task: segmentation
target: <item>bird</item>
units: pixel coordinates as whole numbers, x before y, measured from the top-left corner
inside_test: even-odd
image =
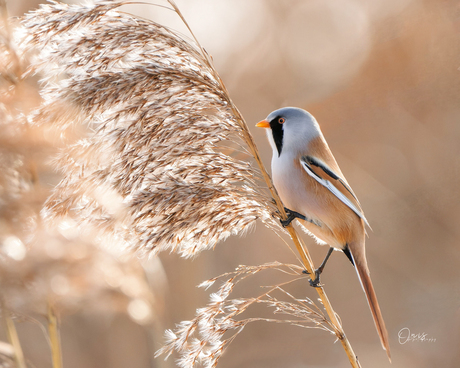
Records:
[[[265,128],[273,153],[271,164],[273,183],[285,207],[288,218],[281,223],[286,227],[296,217],[307,232],[322,244],[327,243],[330,248],[321,266],[315,271],[316,277],[311,284],[316,287],[320,286],[319,277],[333,250],[341,250],[348,258],[356,269],[361,285],[365,293],[382,346],[391,362],[388,334],[371,279],[365,252],[366,225],[370,227],[356,196],[339,167],[324,137],[317,121],[310,113],[302,109],[293,107],[284,107],[270,113],[267,118],[256,124],[257,127]]]

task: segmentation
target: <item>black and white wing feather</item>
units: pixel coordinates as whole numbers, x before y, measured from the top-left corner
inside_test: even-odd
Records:
[[[303,156],[300,160],[301,165],[307,173],[309,175],[319,183],[329,190],[332,193],[342,202],[346,205],[357,215],[364,221],[366,225],[370,227],[369,223],[365,217],[358,200],[352,190],[346,182],[330,168],[319,160],[310,156]]]

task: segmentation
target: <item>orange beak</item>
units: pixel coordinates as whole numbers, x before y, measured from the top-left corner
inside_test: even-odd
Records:
[[[256,124],[256,127],[266,128],[270,128],[270,123],[268,121],[264,120],[260,121],[260,122]]]

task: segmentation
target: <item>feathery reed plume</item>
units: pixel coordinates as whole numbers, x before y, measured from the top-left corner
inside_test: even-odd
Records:
[[[4,22],[0,28],[0,129],[0,236],[0,308],[13,352],[16,367],[27,367],[15,326],[15,319],[39,315],[48,319],[49,340],[53,359],[53,368],[62,367],[60,349],[58,315],[81,310],[109,313],[125,313],[138,323],[150,323],[154,315],[153,297],[141,266],[135,260],[122,258],[97,246],[95,240],[84,236],[69,219],[59,222],[55,230],[48,230],[42,223],[40,212],[50,192],[50,186],[43,183],[57,181],[56,175],[48,164],[49,157],[57,152],[51,129],[41,126],[28,124],[24,118],[40,101],[36,82],[33,78],[22,75],[28,61],[20,52],[10,32],[10,25]],[[10,361],[5,357],[5,365]]]
[[[274,262],[258,266],[240,266],[233,272],[224,274],[202,283],[200,287],[210,288],[218,279],[230,276],[219,288],[217,292],[212,294],[208,306],[197,310],[194,320],[181,322],[174,332],[170,330],[166,331],[167,344],[156,353],[157,356],[164,354],[168,357],[175,351],[180,352],[179,366],[183,368],[192,368],[198,365],[210,368],[217,366],[218,361],[228,346],[248,323],[259,321],[282,323],[287,323],[297,326],[321,329],[335,335],[335,328],[320,309],[309,298],[297,299],[286,291],[283,287],[296,281],[305,279],[302,267]],[[229,299],[230,294],[238,283],[255,274],[269,269],[278,271],[291,276],[290,280],[281,284],[268,287],[267,291],[256,297],[247,298]],[[289,318],[265,318],[257,317],[238,319],[242,314],[255,304],[265,304],[274,309],[275,314],[287,316]],[[288,297],[290,301],[279,300],[274,294],[277,293]]]
[[[29,314],[33,312],[47,315],[48,301],[52,300],[60,312],[71,311],[84,307],[127,312],[129,303],[135,300],[144,300],[148,306],[152,298],[141,267],[137,262],[100,249],[94,240],[80,233],[75,223],[68,219],[58,222],[55,230],[48,230],[42,224],[40,212],[51,190],[43,181],[56,181],[56,175],[48,164],[49,157],[58,151],[47,127],[28,124],[23,117],[31,111],[40,102],[35,81],[31,78],[22,77],[22,71],[27,65],[27,59],[20,54],[9,32],[9,24],[1,28],[0,58],[3,69],[0,75],[0,124],[2,131],[0,138],[0,167],[2,174],[0,178],[0,275],[1,295],[5,307],[17,313]],[[128,284],[122,285],[125,280]]]
[[[46,82],[41,92],[45,103],[29,119],[37,124],[65,126],[78,122],[88,124],[92,132],[61,153],[56,162],[66,177],[55,188],[46,205],[44,215],[50,223],[68,215],[85,227],[99,230],[142,254],[169,249],[188,257],[201,250],[213,247],[218,241],[247,229],[257,218],[271,222],[270,198],[254,188],[259,173],[251,165],[228,154],[227,145],[241,144],[244,133],[232,113],[225,95],[199,50],[165,27],[113,10],[124,2],[98,1],[92,6],[72,6],[56,3],[44,5],[24,18],[23,24],[27,33],[27,47],[37,49],[35,68]]]

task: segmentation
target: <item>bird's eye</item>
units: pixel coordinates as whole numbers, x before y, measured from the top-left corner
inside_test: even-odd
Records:
[[[281,117],[279,119],[278,117],[278,122],[279,124],[283,124],[285,122],[285,118]]]

